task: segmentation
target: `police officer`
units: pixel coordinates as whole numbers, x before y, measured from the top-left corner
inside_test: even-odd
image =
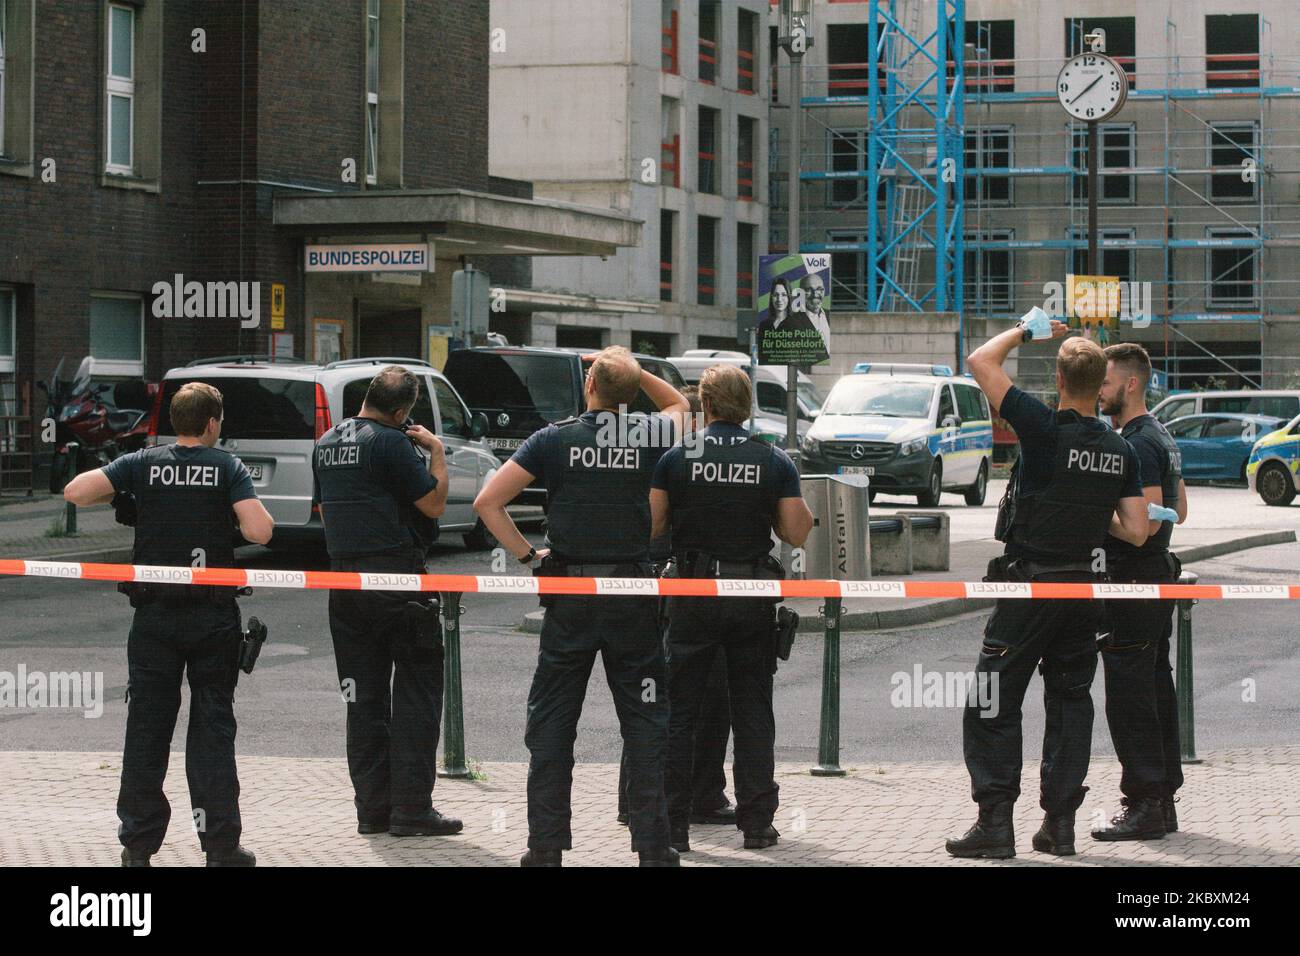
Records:
[[[650,498],[655,534],[671,529],[677,576],[691,578],[783,578],[781,564],[770,556],[773,532],[795,547],[802,545],[814,521],[802,497],[797,468],[782,450],[749,435],[744,425],[752,407],[752,386],[743,369],[721,364],[705,370],[699,387],[706,425],[698,456],[679,446],[664,456],[655,472]],[[778,787],[774,779],[773,675],[776,665],[773,601],[767,598],[669,598],[668,603],[668,676],[671,707],[668,762],[665,782],[672,846],[687,853],[692,812],[694,740],[715,655],[725,651],[730,712],[735,738],[736,827],[743,831],[745,849],[761,849],[777,844],[779,835],[772,823],[778,804]]]
[[[586,414],[551,425],[533,434],[480,492],[474,507],[496,539],[524,565],[540,564],[537,574],[590,577],[648,577],[651,530],[649,487],[655,464],[675,439],[688,403],[671,385],[642,370],[626,348],[610,347],[595,356],[585,381]],[[529,848],[521,860],[522,866],[560,866],[563,850],[571,849],[571,796],[574,739],[591,668],[599,650],[620,722],[625,751],[632,850],[639,853],[641,866],[677,866],[679,860],[670,845],[662,781],[669,723],[657,597],[574,596],[547,598],[537,667],[528,698],[526,741],[530,754],[528,781]],[[522,535],[505,509],[534,479],[545,483],[549,501],[546,551],[539,554]],[[641,389],[662,413],[652,416],[626,414]]]
[[[1103,563],[1107,530],[1138,545],[1147,537],[1147,517],[1133,448],[1094,416],[1107,361],[1099,344],[1077,336],[1062,343],[1055,363],[1059,405],[1055,411],[1015,386],[1001,368],[1010,352],[1031,335],[1023,325],[999,334],[968,357],[968,366],[996,412],[1017,432],[1021,452],[999,514],[997,537],[1006,543],[1005,554],[990,563],[987,581],[1092,582]],[[963,716],[964,754],[980,815],[965,836],[947,841],[947,851],[954,856],[1003,858],[1015,856],[1011,809],[1020,792],[1022,702],[1035,667],[1043,674],[1046,721],[1042,756],[1040,804],[1047,815],[1032,841],[1034,849],[1059,855],[1074,854],[1074,816],[1084,797],[1093,718],[1090,689],[1096,666],[1096,638],[1101,608],[1096,600],[999,599],[986,627],[973,685]],[[1061,338],[1069,331],[1063,323],[1051,321],[1050,337]]]
[[[726,797],[725,761],[731,729],[726,676],[725,651],[720,648],[714,659],[705,689],[703,710],[696,724],[693,767],[692,823],[734,825],[736,820],[735,808]],[[690,434],[703,425],[698,386],[692,385],[680,389],[689,404],[689,411],[684,424],[686,433]],[[670,533],[656,533],[651,543],[651,559],[659,566],[666,564],[672,554]],[[618,821],[625,826],[628,822],[625,760],[620,760]]]
[[[254,866],[255,855],[239,845],[242,828],[234,747],[236,724],[233,709],[242,625],[233,588],[159,583],[124,585],[135,611],[128,639],[128,712],[118,809],[123,866],[147,866],[163,842],[172,811],[163,791],[171,741],[180,704],[182,675],[186,675],[192,692],[185,768],[196,825],[208,866]],[[135,497],[134,564],[189,568],[199,556],[204,567],[234,567],[234,522],[246,540],[263,545],[270,540],[274,522],[255,494],[250,474],[240,460],[216,448],[223,422],[222,394],[213,386],[198,382],[182,385],[169,404],[169,415],[178,440],[172,445],[153,447],[119,457],[104,468],[77,476],[64,490],[65,500],[83,506],[111,501],[117,494]]]
[[[451,835],[462,831],[462,821],[440,814],[432,805],[443,690],[443,650],[436,597],[412,592],[373,590],[330,590],[329,617],[340,686],[347,705],[347,752],[360,833],[405,836]],[[406,421],[419,395],[419,379],[401,366],[388,366],[373,377],[358,415],[331,428],[316,443],[313,460],[316,490],[333,571],[421,574],[448,495],[448,477],[443,445],[427,428]]]
[[[1173,796],[1183,783],[1176,700],[1169,654],[1175,601],[1121,600],[1107,603],[1109,626],[1100,646],[1106,685],[1106,716],[1121,767],[1122,808],[1109,827],[1092,830],[1093,839],[1108,841],[1158,839],[1178,828]],[[1110,416],[1135,451],[1140,463],[1143,491],[1149,512],[1157,508],[1169,509],[1181,524],[1187,517],[1186,489],[1182,479],[1180,450],[1163,425],[1147,412],[1146,393],[1151,374],[1150,358],[1144,348],[1134,342],[1107,347],[1108,369],[1100,395],[1101,412]],[[1123,583],[1176,583],[1182,568],[1176,556],[1168,550],[1174,520],[1150,520],[1150,535],[1140,548],[1112,535],[1106,541],[1107,570],[1112,581]]]

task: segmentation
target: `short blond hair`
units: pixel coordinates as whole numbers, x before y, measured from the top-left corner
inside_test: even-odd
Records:
[[[747,373],[735,365],[714,365],[703,372],[699,386],[700,399],[706,418],[741,424],[750,416],[752,405],[752,387]]]
[[[631,405],[637,397],[640,388],[641,367],[630,351],[623,346],[610,346],[596,354],[589,371],[597,399],[605,406]]]
[[[1084,397],[1098,393],[1105,378],[1108,360],[1104,351],[1099,344],[1089,339],[1074,337],[1064,340],[1057,357],[1057,369],[1062,378],[1063,389],[1072,395]]]

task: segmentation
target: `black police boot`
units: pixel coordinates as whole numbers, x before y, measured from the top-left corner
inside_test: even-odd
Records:
[[[1012,817],[1012,805],[1007,803],[980,807],[977,821],[962,838],[946,840],[945,846],[948,854],[962,858],[980,858],[1003,859],[1015,857],[1014,836]]]
[[[562,851],[557,849],[546,850],[536,849],[529,849],[520,859],[520,867],[562,867]]]
[[[745,831],[743,846],[747,849],[762,849],[776,845],[779,841],[779,833],[771,824],[761,830]]]
[[[124,867],[151,867],[151,855],[149,854],[134,852],[127,848],[123,848],[121,855],[121,865]]]
[[[1176,806],[1177,798],[1173,795],[1167,795],[1161,800],[1166,833],[1171,833],[1178,832],[1179,827]]]
[[[1097,841],[1121,841],[1161,839],[1166,835],[1166,824],[1164,810],[1161,797],[1147,797],[1133,800],[1126,798],[1121,799],[1122,808],[1119,814],[1112,818],[1110,827],[1093,830],[1091,836]]]
[[[394,810],[390,820],[388,831],[391,835],[400,837],[415,836],[453,835],[463,831],[463,824],[461,820],[443,815],[435,809],[431,808],[420,813],[409,814]]]
[[[727,803],[719,807],[708,810],[693,812],[689,821],[694,824],[715,825],[727,825],[734,826],[736,822],[736,809],[734,805]]]
[[[1047,812],[1040,828],[1031,839],[1034,850],[1060,856],[1075,855],[1075,818],[1073,813],[1055,815]]]
[[[677,850],[670,846],[660,850],[647,850],[639,851],[639,867],[680,867],[680,857]]]
[[[357,832],[362,835],[369,835],[385,833],[389,832],[389,818],[362,819],[358,821]]]
[[[241,846],[210,851],[206,853],[206,867],[254,867],[256,862],[255,853]]]
[[[691,848],[689,842],[689,826],[670,826],[670,846],[679,853],[691,852]]]

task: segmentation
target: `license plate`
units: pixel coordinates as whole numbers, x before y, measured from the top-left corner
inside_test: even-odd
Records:
[[[857,475],[874,476],[875,470],[873,466],[842,466],[839,470],[838,474],[853,475]]]
[[[511,451],[516,450],[523,444],[523,439],[515,438],[493,438],[489,437],[487,440],[488,445],[495,450],[504,450]]]
[[[263,475],[263,464],[254,464],[244,463],[251,477],[254,481],[258,481],[262,479]]]

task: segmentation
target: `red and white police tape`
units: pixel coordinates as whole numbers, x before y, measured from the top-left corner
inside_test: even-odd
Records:
[[[0,575],[43,577],[113,582],[125,581],[243,587],[566,595],[920,599],[943,598],[1155,599],[1267,599],[1300,600],[1300,584],[1213,585],[1125,584],[862,580],[788,579],[781,580],[559,577],[351,572],[171,567],[30,560],[0,559]]]

